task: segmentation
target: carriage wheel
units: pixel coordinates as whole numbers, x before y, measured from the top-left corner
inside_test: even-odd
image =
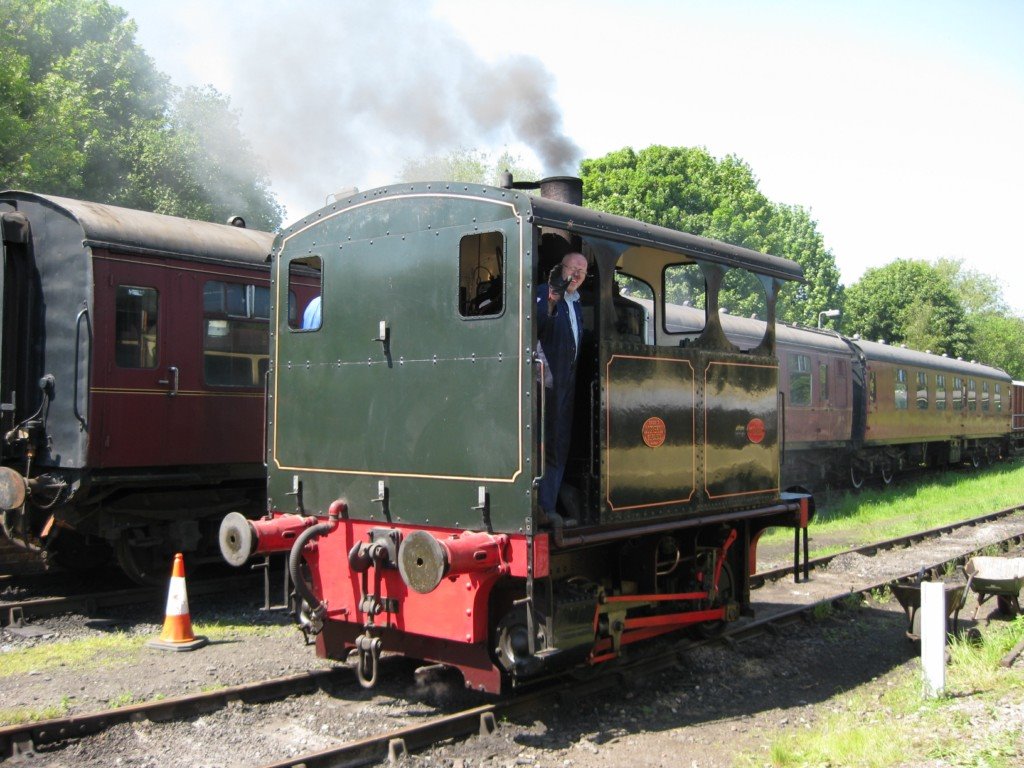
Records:
[[[864,477],[863,473],[855,464],[851,464],[850,469],[850,480],[851,484],[854,489],[860,489],[864,483]]]
[[[980,467],[982,462],[981,460],[981,456],[978,451],[974,451],[971,455],[970,460],[972,467],[976,469]]]
[[[154,543],[147,542],[140,530],[124,531],[114,547],[118,565],[136,583],[148,586],[160,586],[166,584],[171,571],[172,560],[162,555]]]
[[[112,553],[109,544],[104,540],[97,537],[86,537],[76,531],[68,529],[60,529],[59,534],[50,550],[54,561],[60,567],[74,572],[85,573],[110,565],[112,558]]]
[[[883,484],[887,486],[892,483],[895,474],[891,465],[887,463],[882,465],[880,472]]]

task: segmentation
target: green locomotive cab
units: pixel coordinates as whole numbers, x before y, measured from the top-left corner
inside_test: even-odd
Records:
[[[470,687],[494,692],[547,670],[616,657],[630,642],[688,625],[713,631],[747,611],[756,537],[770,525],[807,525],[809,501],[784,497],[779,488],[780,440],[774,310],[780,288],[802,274],[795,262],[584,208],[569,194],[558,199],[517,189],[435,182],[375,190],[342,199],[284,230],[275,243],[267,459],[270,516],[257,524],[229,518],[222,529],[222,548],[230,561],[290,547],[306,630],[315,634],[320,655],[340,658],[357,649],[361,679],[372,683],[381,649],[459,667]],[[584,254],[589,274],[579,290],[583,309],[570,447],[556,510],[541,511],[537,488],[544,466],[544,360],[538,353],[537,293],[554,265],[570,251]],[[755,342],[729,338],[721,321],[723,295],[764,321],[764,336]],[[687,302],[700,311],[692,328],[665,322],[667,304]],[[564,191],[564,180],[549,180],[543,184]]]

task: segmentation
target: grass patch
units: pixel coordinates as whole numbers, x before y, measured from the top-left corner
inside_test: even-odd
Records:
[[[48,643],[11,651],[0,655],[0,677],[22,674],[63,667],[85,668],[119,664],[134,658],[148,638],[119,633],[109,635]]]
[[[951,472],[916,483],[835,495],[827,507],[819,507],[811,526],[811,556],[816,557],[834,553],[850,547],[939,527],[1021,504],[1020,489],[1024,483],[1024,462],[1013,461],[999,464],[977,473]],[[776,529],[765,533],[761,542],[776,544],[792,541],[792,529]],[[816,537],[827,543],[822,546],[815,546]]]
[[[1024,616],[1013,622],[988,628],[980,644],[957,640],[951,642],[946,695],[937,699],[923,699],[920,669],[915,665],[900,671],[885,685],[875,681],[842,697],[812,728],[765,735],[770,740],[766,752],[739,755],[738,766],[771,766],[775,768],[802,768],[806,766],[856,766],[860,768],[883,768],[918,765],[924,760],[941,760],[950,765],[1008,768],[1021,765],[1024,758],[1024,723],[1006,711],[1008,706],[1019,707],[1024,700],[1024,671],[1019,666],[1009,669],[999,667],[999,659],[1024,636]]]
[[[36,722],[63,717],[70,711],[70,699],[63,697],[60,703],[41,708],[0,708],[0,725],[18,725],[31,722]]]
[[[0,678],[15,675],[64,667],[80,669],[108,666],[117,666],[137,661],[139,654],[145,650],[145,643],[159,635],[156,631],[152,637],[118,632],[100,636],[45,643],[0,654]],[[266,637],[274,634],[293,633],[295,627],[288,625],[243,625],[220,621],[206,623],[193,623],[194,634],[206,636],[213,642],[221,642],[243,640],[248,637]]]

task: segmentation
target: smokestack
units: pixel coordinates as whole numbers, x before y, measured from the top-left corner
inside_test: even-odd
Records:
[[[539,185],[541,197],[577,205],[583,205],[583,184],[581,178],[570,176],[553,176],[540,180]]]

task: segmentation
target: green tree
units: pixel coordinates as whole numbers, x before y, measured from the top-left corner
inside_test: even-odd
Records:
[[[628,147],[598,158],[584,160],[580,166],[587,206],[796,260],[804,269],[808,284],[785,288],[779,304],[779,319],[815,325],[819,311],[842,307],[843,294],[834,257],[826,248],[816,225],[804,208],[773,203],[759,191],[756,177],[746,163],[732,155],[717,160],[702,148],[651,146],[638,152]],[[720,302],[735,314],[751,314],[761,303],[748,293],[738,289],[725,292]],[[684,293],[686,288],[669,286],[670,293]]]
[[[506,150],[493,159],[489,153],[473,149],[463,148],[446,153],[406,161],[399,176],[400,180],[408,182],[446,180],[495,185],[499,183],[501,174],[507,170],[513,174],[514,179],[533,180],[539,176],[535,170],[524,164],[522,158]]]
[[[247,144],[241,138],[225,99],[209,91],[181,92],[173,89],[135,40],[136,27],[123,10],[104,0],[4,0],[0,5],[0,186],[21,188],[170,213],[218,219],[229,209],[264,227],[277,227],[282,214]],[[212,136],[232,135],[238,142],[229,154],[223,141],[211,142],[206,133],[212,126]],[[235,208],[240,200],[250,206],[242,211]]]
[[[846,307],[845,332],[873,340],[883,339],[888,343],[897,344],[904,343],[913,348],[957,356],[968,356],[970,348],[970,326],[952,280],[936,267],[923,261],[899,259],[884,266],[867,270],[861,279],[846,289]]]
[[[229,100],[212,88],[176,90],[166,122],[136,121],[124,154],[131,158],[130,169],[125,175],[126,185],[120,204],[182,217],[223,222],[230,216],[241,215],[250,227],[271,230],[280,225],[284,213],[270,190],[269,179],[241,131],[237,114],[231,110]]]
[[[965,311],[970,331],[970,348],[967,357],[1003,369],[1019,380],[1024,378],[1024,319],[1014,316],[1003,296],[1001,286],[997,278],[965,267],[961,259],[939,259],[936,263],[936,269],[950,280]]]
[[[1024,319],[1017,317],[989,311],[971,316],[972,336],[972,348],[971,359],[1005,370],[1016,380],[1024,380]]]

